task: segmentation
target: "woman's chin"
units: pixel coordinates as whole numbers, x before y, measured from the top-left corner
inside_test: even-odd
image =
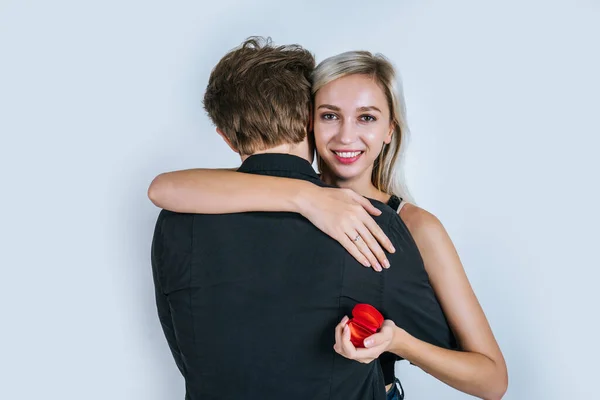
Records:
[[[361,174],[361,170],[355,166],[338,166],[331,168],[332,172],[336,178],[336,179],[346,181],[353,180]]]

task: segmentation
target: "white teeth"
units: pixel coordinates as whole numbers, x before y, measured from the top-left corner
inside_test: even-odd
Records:
[[[347,152],[339,152],[335,151],[335,153],[339,156],[343,158],[352,158],[357,156],[362,153],[361,151]]]

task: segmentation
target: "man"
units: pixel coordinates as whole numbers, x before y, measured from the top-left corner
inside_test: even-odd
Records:
[[[399,251],[388,256],[393,268],[386,272],[386,286],[383,282],[384,275],[363,267],[338,244],[297,213],[243,213],[223,215],[180,214],[162,210],[158,220],[153,241],[152,260],[159,317],[174,358],[186,382],[187,399],[385,399],[384,381],[379,363],[363,364],[340,357],[333,350],[335,326],[357,301],[381,306],[384,314],[392,320],[407,320],[406,302],[400,301],[403,280],[409,272],[400,267],[407,258],[418,255]],[[314,57],[299,46],[276,47],[250,40],[223,57],[212,72],[204,101],[206,109],[222,137],[243,159],[240,172],[296,178],[323,186],[311,165],[313,153],[307,134],[310,118],[311,95],[309,77],[314,67]],[[435,303],[430,310],[435,322],[429,339],[443,345],[453,337],[430,290],[424,296]],[[376,219],[393,242],[400,221],[391,209],[379,204],[383,214]],[[419,279],[428,280],[425,271],[421,269]]]

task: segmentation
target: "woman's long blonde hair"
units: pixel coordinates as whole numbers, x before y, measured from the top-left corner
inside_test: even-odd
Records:
[[[390,61],[381,54],[375,54],[365,51],[350,51],[325,59],[317,66],[312,75],[312,91],[313,97],[319,89],[333,81],[346,76],[358,74],[370,76],[377,82],[384,92],[390,111],[390,117],[394,130],[390,144],[385,144],[381,152],[375,161],[371,179],[373,184],[378,190],[390,194],[395,194],[411,202],[412,200],[406,186],[402,167],[404,154],[408,139],[409,133],[406,121],[406,111],[402,89],[394,68]],[[318,158],[319,168],[322,172],[322,160]]]

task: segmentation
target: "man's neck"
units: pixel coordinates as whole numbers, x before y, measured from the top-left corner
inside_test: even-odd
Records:
[[[285,144],[274,147],[256,152],[250,155],[245,155],[241,157],[242,162],[252,155],[257,154],[270,154],[268,153],[287,154],[297,156],[307,160],[311,164],[313,160],[313,152],[306,139],[302,142],[297,144]]]

